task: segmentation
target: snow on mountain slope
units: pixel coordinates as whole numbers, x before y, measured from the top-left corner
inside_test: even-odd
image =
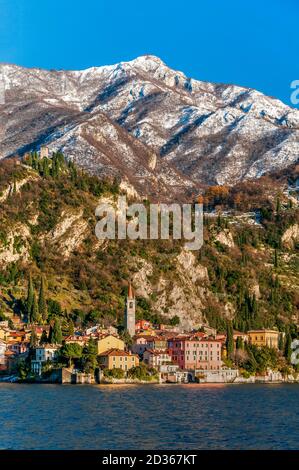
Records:
[[[124,176],[144,194],[167,194],[169,187],[171,193],[196,191],[202,183],[231,184],[242,179],[260,176],[264,173],[285,167],[298,160],[299,151],[299,111],[288,107],[278,100],[266,96],[256,90],[230,85],[222,85],[194,80],[166,66],[159,58],[152,56],[142,56],[130,62],[123,62],[112,66],[96,67],[81,71],[51,71],[24,68],[5,64],[0,65],[0,73],[6,89],[6,104],[0,106],[0,158],[22,153],[47,142],[51,148],[63,150],[81,165],[95,172]],[[155,165],[147,164],[155,159]]]

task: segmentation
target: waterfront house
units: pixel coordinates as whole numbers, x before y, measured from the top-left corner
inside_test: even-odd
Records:
[[[117,349],[111,349],[101,353],[99,356],[99,361],[101,369],[111,369],[118,368],[127,371],[134,367],[139,366],[139,357],[136,355],[126,351]]]
[[[248,335],[249,343],[258,347],[260,347],[267,346],[271,348],[278,349],[279,335],[280,334],[277,330],[263,329],[259,329],[255,330],[252,330],[248,331]]]
[[[36,374],[41,375],[43,365],[48,361],[54,361],[56,358],[59,347],[58,345],[52,345],[49,344],[35,348],[35,359],[31,359],[31,370]]]
[[[194,371],[194,374],[192,374],[192,380],[201,383],[232,383],[239,377],[239,373],[238,369],[223,368],[219,370],[204,370],[200,369]]]
[[[144,363],[151,367],[155,368],[159,370],[161,365],[165,365],[171,363],[171,357],[169,353],[167,351],[163,350],[153,350],[149,349],[144,351],[143,355],[143,359]]]
[[[185,371],[181,370],[177,364],[165,364],[160,366],[160,377],[162,382],[175,383],[187,383],[188,381],[188,371]]]
[[[125,349],[125,342],[116,336],[109,334],[108,335],[104,335],[100,336],[97,342],[97,347],[98,353],[99,355],[104,352],[108,350],[114,349],[123,350]]]
[[[222,365],[221,352],[222,344],[220,340],[209,338],[201,338],[190,336],[183,337],[176,337],[168,340],[168,349],[173,362],[179,365],[181,369],[188,370],[200,369],[205,370],[220,370]]]

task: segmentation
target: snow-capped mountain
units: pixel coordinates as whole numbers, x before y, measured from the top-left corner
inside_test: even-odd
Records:
[[[111,175],[120,175],[144,194],[160,194],[189,193],[196,191],[202,184],[231,184],[245,178],[257,177],[267,172],[283,168],[297,161],[299,153],[299,112],[255,90],[231,85],[223,85],[193,80],[181,73],[168,68],[159,58],[152,56],[142,56],[130,62],[124,62],[112,66],[96,67],[81,71],[49,71],[37,69],[28,69],[12,65],[0,64],[0,78],[6,89],[5,104],[0,105],[0,158],[20,154],[46,143],[53,150],[60,149],[82,166],[94,172]]]

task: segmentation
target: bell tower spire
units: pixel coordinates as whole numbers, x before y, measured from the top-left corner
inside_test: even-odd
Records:
[[[130,281],[129,285],[128,290],[127,300],[126,298],[124,326],[132,338],[135,334],[135,318],[136,304],[135,295],[132,286]]]

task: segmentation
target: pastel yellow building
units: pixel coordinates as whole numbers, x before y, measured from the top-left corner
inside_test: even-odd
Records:
[[[125,347],[125,345],[124,341],[117,337],[113,335],[108,334],[108,335],[101,336],[97,342],[98,355],[99,355],[104,352],[111,349],[116,349],[124,351]]]
[[[123,350],[113,349],[104,352],[99,355],[99,361],[101,368],[113,369],[118,368],[127,371],[136,366],[139,365],[139,357],[131,352],[127,352]]]
[[[259,330],[252,330],[248,331],[248,336],[250,344],[254,345],[259,347],[266,346],[273,348],[278,349],[279,336],[279,332],[275,330],[261,329]]]

